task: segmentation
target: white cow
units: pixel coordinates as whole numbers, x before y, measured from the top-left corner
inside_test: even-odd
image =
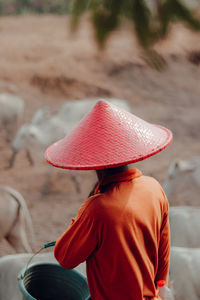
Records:
[[[27,237],[27,232],[29,232],[31,238],[33,241],[34,236],[31,218],[25,201],[21,194],[13,188],[6,186],[1,186],[0,189],[0,240],[5,238],[12,247],[18,252],[31,252],[32,250]]]
[[[168,170],[168,175],[166,179],[163,184],[163,188],[165,192],[171,206],[183,205],[200,206],[200,157],[193,157],[187,160],[175,160],[170,166]]]
[[[47,253],[43,253],[37,254],[34,258],[32,253],[25,254],[21,254],[9,255],[0,258],[0,300],[21,300],[22,298],[22,294],[19,289],[18,284],[18,274],[22,268],[26,267],[28,262],[29,262],[32,257],[32,259],[31,263],[42,261],[43,262],[56,262],[55,258],[54,257],[53,252],[49,252]],[[85,265],[84,263],[76,267],[76,269],[86,276],[86,272]]]
[[[199,283],[200,273],[200,248],[193,249],[189,248],[181,247],[171,247],[170,268],[170,281],[173,285],[173,292],[175,296],[175,300],[200,300],[200,287]],[[17,276],[19,272],[22,268],[26,266],[33,254],[22,254],[10,255],[0,258],[0,300],[8,300],[12,299],[17,300],[22,300],[22,295],[18,288]],[[55,261],[52,253],[46,253],[42,254],[39,254],[34,257],[31,263],[33,262],[42,261],[44,262],[49,261]],[[85,264],[83,263],[76,268],[85,275]]]
[[[22,125],[18,131],[12,143],[12,147],[13,153],[10,159],[9,164],[7,168],[13,167],[14,163],[17,153],[22,150],[26,150],[27,157],[31,165],[33,164],[32,156],[34,155],[41,161],[45,162],[44,157],[44,153],[48,146],[55,142],[57,140],[62,138],[71,131],[74,126],[74,124],[63,122],[56,114],[52,114],[45,109],[39,109],[35,114],[32,119],[32,123]],[[46,163],[47,170],[45,183],[43,189],[43,193],[46,194],[49,192],[50,186],[50,176],[52,173],[53,168]],[[75,185],[77,192],[80,192],[79,183],[72,170],[70,174]]]
[[[14,164],[14,157],[20,150],[24,149],[35,152],[40,154],[42,158],[45,150],[49,145],[68,134],[76,125],[80,120],[91,108],[97,101],[97,99],[84,99],[80,100],[68,101],[64,103],[57,113],[51,114],[48,108],[42,108],[37,111],[34,115],[30,124],[24,124],[18,131],[12,143],[13,155],[10,161],[10,167]],[[129,111],[130,111],[130,107],[125,100],[115,99],[109,99],[108,101],[121,107]]]
[[[196,249],[190,249],[179,247],[171,247],[170,274],[170,282],[173,281],[173,291],[176,300],[199,300],[200,290],[199,280],[200,276],[200,248]],[[17,300],[22,300],[22,295],[18,287],[18,282],[17,277],[20,270],[25,267],[32,257],[31,263],[40,261],[45,262],[56,262],[52,252],[47,253],[43,253],[37,254],[34,258],[32,253],[26,254],[22,254],[10,255],[0,258],[0,300],[8,300],[12,299]],[[76,268],[80,272],[85,275],[86,273],[85,266],[85,262]]]
[[[170,270],[170,281],[172,281],[173,287],[173,291],[175,296],[175,300],[200,300],[200,286],[199,282],[200,276],[200,248],[171,247]]]
[[[12,143],[12,147],[13,153],[12,158],[11,156],[8,168],[13,166],[16,155],[20,150],[25,149],[27,152],[27,156],[31,164],[32,162],[32,157],[29,152],[39,154],[41,159],[44,160],[44,153],[47,147],[59,139],[63,138],[66,135],[75,127],[77,123],[91,108],[97,101],[97,99],[85,99],[83,100],[79,100],[69,101],[65,102],[58,112],[54,114],[51,114],[48,109],[44,108],[37,111],[33,117],[31,124],[24,124],[18,131]],[[130,108],[126,101],[118,99],[109,99],[109,101],[125,109],[130,110]],[[73,171],[71,171],[71,176],[75,184],[77,192],[80,192],[80,185],[77,176],[75,176]],[[49,187],[50,174],[52,171],[52,167],[48,173],[45,186],[43,190],[46,193],[48,193]]]
[[[32,150],[39,147],[41,149],[40,154],[51,144],[59,139],[63,138],[67,134],[71,131],[80,120],[91,108],[98,100],[92,99],[86,99],[82,100],[66,101],[56,114],[51,114],[50,110],[46,108],[42,108],[37,111],[32,118],[32,122],[29,124],[24,124],[18,131],[12,143],[12,148],[15,153],[23,149]],[[109,99],[109,102],[113,103],[125,109],[130,111],[130,108],[126,101],[118,99]]]
[[[175,207],[170,207],[169,212],[170,225],[171,237],[171,245],[173,246],[177,246],[191,248],[200,247],[200,207],[182,206],[179,206]]]
[[[24,114],[24,101],[20,98],[17,96],[10,94],[9,94],[3,93],[5,94],[0,94],[0,129],[4,129],[7,133],[6,138],[9,141],[11,141],[16,132],[17,129],[22,122]]]

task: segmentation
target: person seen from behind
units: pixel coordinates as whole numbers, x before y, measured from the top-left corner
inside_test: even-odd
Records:
[[[61,266],[70,270],[86,260],[87,276],[90,293],[92,300],[172,300],[173,296],[168,286],[170,247],[170,239],[168,209],[168,201],[161,186],[154,178],[143,175],[141,171],[134,167],[134,163],[148,158],[166,148],[172,140],[172,133],[167,128],[149,123],[126,111],[104,100],[99,100],[91,110],[66,137],[50,146],[45,153],[46,160],[55,167],[78,170],[96,170],[98,181],[97,185],[83,204],[67,230],[57,240],[54,251],[55,257]]]

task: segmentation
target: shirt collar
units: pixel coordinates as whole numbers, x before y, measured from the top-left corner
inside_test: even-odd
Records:
[[[99,192],[99,188],[100,186],[104,186],[108,184],[110,184],[127,181],[131,180],[138,177],[142,176],[142,172],[136,168],[134,168],[126,171],[122,172],[112,175],[108,175],[100,181],[98,185],[95,190],[94,194],[97,194]]]

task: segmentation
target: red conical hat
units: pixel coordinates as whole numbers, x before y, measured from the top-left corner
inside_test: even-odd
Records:
[[[120,108],[103,100],[99,100],[92,109],[65,138],[53,144],[46,150],[45,155],[46,161],[55,166],[61,168],[83,170],[89,170],[109,168],[125,165],[145,159],[157,153],[167,147],[172,140],[172,135],[171,131],[161,126],[151,124]]]

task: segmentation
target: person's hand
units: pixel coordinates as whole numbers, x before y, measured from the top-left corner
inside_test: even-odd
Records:
[[[160,298],[163,300],[174,300],[174,296],[170,288],[169,288],[165,285],[161,287],[158,287],[159,293]]]

